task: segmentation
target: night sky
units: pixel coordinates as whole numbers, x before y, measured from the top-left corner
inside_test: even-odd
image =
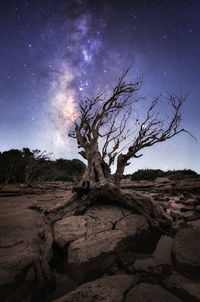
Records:
[[[77,109],[77,105],[85,96],[94,97],[99,92],[104,91],[108,96],[116,80],[131,63],[134,57],[134,64],[128,78],[133,79],[142,74],[144,78],[143,86],[138,95],[147,98],[136,106],[138,115],[143,115],[148,102],[156,95],[167,92],[172,92],[177,94],[181,91],[189,94],[183,108],[183,120],[181,126],[190,131],[195,137],[200,138],[200,97],[200,0],[194,0],[112,0],[76,0],[72,1],[64,0],[0,0],[0,151],[26,147],[54,152],[54,158],[79,158],[76,142],[68,138],[67,134]],[[189,168],[200,173],[200,144],[191,137],[183,133],[167,142],[158,144],[143,152],[144,156],[134,161],[127,169],[127,173],[143,168],[180,169]]]

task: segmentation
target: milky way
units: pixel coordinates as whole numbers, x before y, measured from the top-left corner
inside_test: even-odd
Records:
[[[69,139],[68,134],[71,124],[78,114],[78,105],[84,97],[94,97],[103,90],[105,96],[110,94],[115,83],[121,74],[131,63],[134,58],[134,64],[128,79],[135,79],[143,73],[144,83],[138,97],[145,96],[144,100],[137,104],[136,110],[131,117],[132,122],[136,115],[142,116],[153,96],[167,91],[177,93],[181,90],[185,93],[189,93],[188,99],[184,104],[182,126],[190,131],[199,139],[199,121],[200,109],[199,96],[200,48],[199,19],[200,5],[199,1],[140,0],[136,1],[104,1],[96,0],[52,1],[22,0],[10,1],[2,0],[0,8],[0,86],[1,90],[0,131],[1,151],[13,148],[21,148],[25,146],[53,152],[55,157],[73,158],[78,157],[76,142]],[[161,144],[144,152],[144,156],[128,167],[127,172],[142,168],[181,169],[190,168],[200,172],[200,158],[199,145],[190,137],[186,135],[180,135],[169,142]]]

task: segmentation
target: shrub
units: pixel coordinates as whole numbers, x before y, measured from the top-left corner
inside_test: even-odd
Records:
[[[131,175],[131,179],[132,181],[145,180],[154,180],[158,177],[160,177],[164,175],[164,172],[162,170],[158,169],[142,169],[137,171]]]

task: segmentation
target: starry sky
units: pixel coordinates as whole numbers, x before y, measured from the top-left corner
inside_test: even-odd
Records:
[[[95,97],[101,90],[108,96],[121,73],[129,66],[134,58],[133,67],[128,75],[128,79],[133,79],[143,74],[144,82],[142,88],[138,93],[138,97],[145,97],[145,101],[136,105],[137,114],[143,116],[148,103],[156,95],[163,93],[188,93],[188,97],[182,109],[183,118],[181,126],[190,131],[199,141],[200,135],[200,103],[199,99],[200,91],[199,77],[200,73],[200,0],[192,0],[73,0],[0,0],[0,151],[26,147],[53,152],[55,158],[79,158],[76,142],[69,138],[67,134],[77,112],[77,104],[85,97]],[[200,172],[200,144],[187,134],[181,134],[167,142],[158,144],[143,152],[144,156],[132,162],[125,172],[130,173],[141,168],[180,169],[188,168]]]

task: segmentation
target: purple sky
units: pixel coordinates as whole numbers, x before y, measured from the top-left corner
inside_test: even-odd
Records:
[[[129,79],[143,74],[144,84],[138,96],[147,96],[147,100],[137,105],[137,112],[141,117],[144,113],[147,102],[154,96],[167,91],[177,93],[190,93],[183,107],[183,119],[182,126],[199,139],[200,127],[200,104],[199,100],[200,90],[199,76],[200,72],[200,2],[196,0],[187,1],[153,0],[119,1],[89,0],[60,1],[46,0],[2,0],[0,6],[0,151],[16,148],[20,149],[24,147],[36,148],[54,153],[55,158],[59,157],[70,158],[78,157],[78,152],[75,141],[70,140],[67,135],[71,122],[76,113],[78,102],[86,96],[92,97],[102,90],[108,95],[114,84],[123,71],[130,65],[132,58],[134,58],[134,65],[129,75]],[[136,160],[125,171],[129,173],[140,168],[183,169],[188,167],[200,173],[200,146],[189,135],[182,134],[165,143],[162,143],[144,151],[144,156]]]

